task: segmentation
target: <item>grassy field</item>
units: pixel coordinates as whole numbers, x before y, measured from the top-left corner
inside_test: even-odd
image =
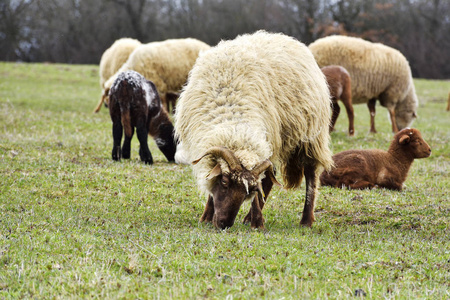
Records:
[[[108,111],[104,108],[97,114],[92,113],[100,96],[97,66],[0,63],[0,299],[32,298],[37,299],[93,298],[98,299],[261,299],[343,299],[361,295],[368,299],[450,299],[450,113],[445,110],[450,81],[415,80],[420,101],[419,116],[413,126],[421,131],[433,152],[430,158],[414,161],[403,192],[380,189],[356,191],[321,188],[316,207],[316,222],[312,229],[299,227],[304,198],[304,184],[300,190],[290,191],[275,188],[263,211],[266,221],[266,231],[256,231],[238,222],[230,229],[221,232],[208,225],[198,223],[206,199],[198,192],[190,167],[167,163],[152,139],[150,147],[156,163],[152,167],[139,162],[137,138],[133,140],[132,159],[114,163],[110,157],[112,145],[111,123]],[[378,105],[376,124],[379,134],[369,134],[369,114],[365,105],[356,105],[355,137],[346,136],[347,120],[344,112],[337,121],[337,132],[332,133],[332,147],[334,152],[352,148],[387,148],[392,137],[386,109]],[[237,218],[241,221],[250,206],[246,202]]]

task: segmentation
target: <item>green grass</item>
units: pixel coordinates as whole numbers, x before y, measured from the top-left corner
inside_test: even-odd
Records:
[[[105,107],[97,115],[92,113],[100,96],[97,66],[0,63],[0,299],[34,298],[39,299],[61,298],[130,299],[144,298],[205,299],[303,299],[352,298],[356,289],[362,289],[368,299],[450,299],[450,113],[445,110],[450,81],[415,80],[420,101],[419,116],[413,127],[420,129],[433,150],[431,158],[414,161],[403,192],[380,189],[356,191],[321,188],[316,207],[316,222],[312,229],[298,227],[304,199],[304,186],[295,192],[275,188],[263,211],[266,221],[266,232],[255,231],[238,222],[230,229],[221,232],[208,225],[198,223],[206,199],[198,192],[190,167],[167,163],[152,140],[149,145],[156,161],[152,167],[139,162],[137,138],[132,141],[132,159],[114,163],[109,156],[112,147],[111,122]],[[378,105],[376,123],[379,134],[369,134],[369,114],[366,105],[356,105],[355,137],[347,137],[347,118],[344,112],[337,121],[337,132],[332,133],[332,147],[334,152],[352,148],[387,148],[392,137],[386,109]],[[242,220],[250,205],[246,202],[237,219]]]

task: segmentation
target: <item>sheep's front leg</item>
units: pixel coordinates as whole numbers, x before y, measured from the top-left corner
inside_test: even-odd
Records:
[[[209,194],[208,198],[204,211],[200,219],[200,222],[206,222],[211,223],[213,218],[214,212],[214,208],[213,197],[210,195]]]
[[[367,104],[369,109],[370,115],[370,131],[371,133],[375,133],[377,132],[375,128],[375,122],[376,108],[375,110],[376,103],[376,99],[370,99]]]
[[[153,159],[150,151],[148,145],[148,133],[147,128],[144,123],[144,125],[137,127],[136,131],[138,139],[140,143],[140,148],[139,153],[141,160],[142,161],[146,164],[153,164]]]
[[[123,127],[121,123],[120,118],[118,121],[116,120],[113,121],[113,129],[112,127],[113,138],[112,159],[117,161],[121,159],[122,154],[121,149],[121,143],[123,131]]]
[[[398,132],[399,131],[396,123],[395,110],[393,108],[389,108],[388,110],[389,112],[392,128],[392,130],[394,134]]]
[[[262,208],[259,204],[264,203],[260,198],[263,197],[257,192],[255,195],[255,197],[252,202],[251,209],[250,214],[251,212],[251,228],[262,229],[264,229],[264,219],[262,213]]]
[[[304,168],[304,173],[306,181],[306,190],[305,203],[301,221],[299,225],[304,226],[311,227],[315,220],[314,213],[315,197],[316,198],[318,182],[318,177],[316,173],[316,168],[315,164],[307,164]]]
[[[131,134],[129,137],[126,133],[125,135],[124,142],[122,148],[122,156],[124,159],[128,159],[130,158],[131,146],[131,141],[134,134],[134,127],[131,127]]]
[[[262,179],[262,184],[264,195],[265,193],[265,198],[264,200],[262,197],[259,197],[259,206],[262,212],[265,202],[265,200],[266,198],[267,199],[270,192],[273,186],[273,183],[268,174],[266,172],[266,175],[264,179]],[[252,208],[251,206],[250,210],[246,216],[244,217],[243,222],[245,224],[251,224],[252,216]],[[263,221],[264,223],[264,218]]]

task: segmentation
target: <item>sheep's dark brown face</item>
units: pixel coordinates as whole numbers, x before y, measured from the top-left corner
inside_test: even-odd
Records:
[[[192,162],[194,165],[207,156],[212,156],[213,162],[215,161],[215,166],[211,169],[206,177],[212,183],[210,188],[211,196],[208,200],[202,220],[213,223],[218,228],[224,229],[233,225],[239,210],[243,202],[254,198],[257,192],[264,198],[263,188],[260,178],[260,174],[264,174],[270,178],[273,183],[280,185],[275,178],[271,161],[265,159],[251,170],[247,170],[236,157],[233,152],[224,147],[212,147],[198,159]],[[219,159],[228,166],[222,164],[217,160]]]
[[[408,128],[400,131],[397,135],[399,143],[400,144],[408,147],[408,151],[412,154],[413,158],[425,158],[431,156],[431,149],[427,142],[423,139],[420,132],[416,129],[408,129]]]
[[[219,228],[224,229],[233,225],[236,217],[243,202],[247,199],[253,199],[258,189],[256,182],[258,181],[251,172],[244,169],[242,172],[228,174],[230,173],[220,174],[215,178],[215,182],[212,189],[212,194],[214,206],[214,213],[212,221],[213,225]]]

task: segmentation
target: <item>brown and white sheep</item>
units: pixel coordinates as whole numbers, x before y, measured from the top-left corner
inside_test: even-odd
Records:
[[[361,150],[349,150],[338,153],[333,156],[335,166],[332,170],[323,172],[320,177],[321,185],[331,186],[341,188],[359,189],[379,187],[396,190],[402,190],[403,184],[407,176],[414,159],[419,158],[425,158],[431,156],[431,148],[423,139],[419,130],[406,128],[402,130],[395,135],[387,152],[379,149]]]
[[[348,131],[350,136],[354,136],[354,112],[352,103],[351,84],[351,78],[348,72],[344,67],[336,65],[332,65],[321,68],[321,70],[324,74],[326,78],[328,85],[332,102],[332,108],[333,112],[330,124],[330,131],[333,131],[335,124],[340,112],[338,101],[340,99],[344,105],[346,109],[349,122],[349,127]]]
[[[106,81],[118,71],[127,60],[129,56],[137,47],[141,45],[141,42],[135,39],[129,38],[122,38],[115,41],[102,55],[99,66],[100,88],[104,90]],[[102,93],[100,101],[94,111],[94,112],[98,112],[100,110],[103,103],[106,103],[107,94]]]
[[[200,221],[211,222],[218,228],[231,227],[244,200],[252,200],[250,211],[244,219],[244,223],[250,223],[252,228],[264,228],[262,209],[273,184],[278,184],[274,174],[273,165],[278,166],[287,188],[299,187],[304,175],[306,179],[306,192],[304,209],[300,225],[311,226],[314,221],[314,204],[317,192],[318,177],[322,168],[329,169],[332,164],[328,129],[331,112],[329,92],[325,78],[307,47],[293,38],[285,35],[259,31],[253,34],[242,35],[233,40],[220,42],[217,46],[201,54],[190,73],[188,81],[179,98],[175,115],[176,136],[182,145],[183,159],[192,161],[198,185],[209,196]]]
[[[171,39],[159,42],[154,42],[142,45],[136,48],[130,55],[128,59],[116,73],[105,83],[104,87],[103,94],[107,95],[111,86],[117,75],[124,71],[133,70],[137,72],[155,84],[161,100],[167,111],[171,111],[166,98],[175,99],[183,86],[186,82],[189,72],[194,64],[200,52],[208,49],[211,47],[203,42],[193,38],[185,38],[183,39]]]
[[[153,164],[153,158],[148,147],[147,139],[149,134],[154,138],[158,147],[169,161],[174,161],[174,157],[176,150],[176,145],[174,141],[173,126],[167,113],[161,103],[158,93],[154,84],[135,71],[126,71],[118,75],[111,88],[109,94],[110,101],[109,106],[110,114],[113,125],[113,135],[114,145],[112,151],[112,159],[117,160],[130,158],[131,140],[133,136],[135,127],[140,144],[140,148],[139,153],[141,160],[147,164]],[[123,131],[126,135],[121,149],[121,143]]]
[[[418,101],[409,64],[405,57],[397,50],[382,44],[369,42],[359,38],[344,36],[329,36],[314,41],[309,47],[320,67],[331,65],[340,65],[347,69],[351,77],[352,83],[352,100],[353,104],[367,103],[370,112],[371,126],[370,132],[376,132],[375,125],[375,106],[377,98],[381,105],[388,109],[393,132],[409,127],[415,118],[418,105]]]

